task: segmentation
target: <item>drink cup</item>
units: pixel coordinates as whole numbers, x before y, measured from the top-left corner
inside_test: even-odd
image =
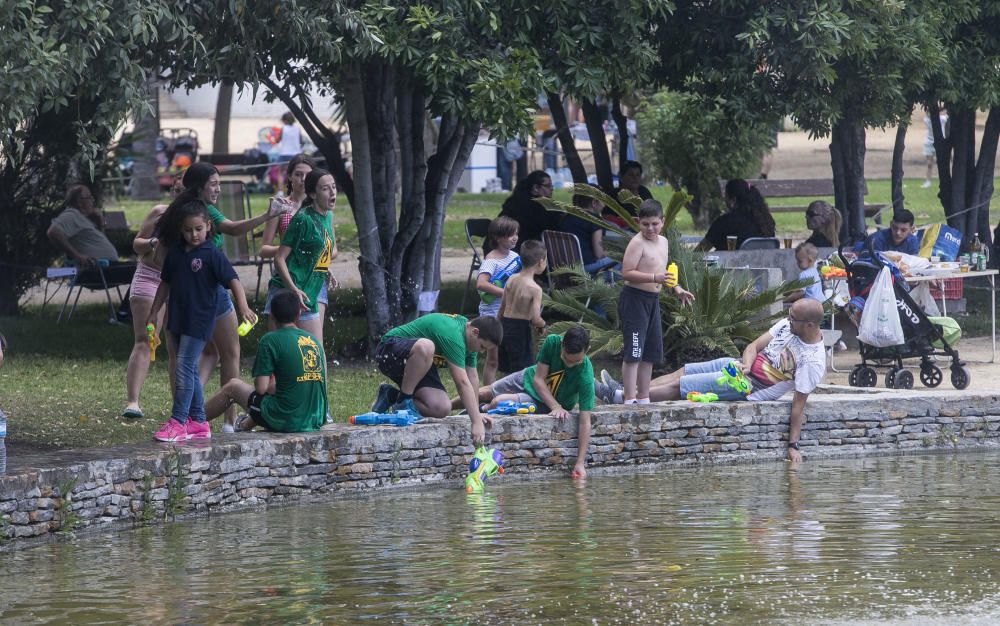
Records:
[[[960,273],[967,273],[970,269],[970,265],[968,259],[963,259],[959,265],[959,269]]]
[[[737,249],[737,245],[738,237],[734,235],[730,235],[726,237],[727,247],[728,251],[733,251]]]
[[[792,247],[792,239],[790,236],[786,236],[785,238],[784,236],[784,248],[789,249],[793,248]]]

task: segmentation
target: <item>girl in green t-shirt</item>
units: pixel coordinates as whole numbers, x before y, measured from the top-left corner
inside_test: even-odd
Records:
[[[322,346],[324,310],[318,300],[323,287],[329,284],[329,289],[335,289],[338,285],[336,278],[329,273],[332,261],[338,254],[331,214],[336,201],[336,184],[332,175],[323,169],[313,169],[305,178],[305,189],[307,198],[289,224],[275,258],[275,276],[271,279],[265,313],[270,314],[270,301],[278,290],[287,288],[298,294],[302,310],[297,326],[313,335]],[[269,315],[269,330],[275,330],[276,324]]]

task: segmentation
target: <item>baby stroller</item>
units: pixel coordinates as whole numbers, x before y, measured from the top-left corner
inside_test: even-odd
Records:
[[[887,347],[874,347],[859,341],[861,362],[853,367],[849,375],[849,385],[857,387],[873,387],[877,385],[877,369],[886,369],[885,384],[886,388],[909,389],[913,387],[913,373],[903,368],[903,359],[920,357],[920,381],[927,387],[937,387],[943,381],[943,372],[930,357],[937,356],[950,358],[951,382],[954,388],[960,390],[967,388],[971,380],[970,375],[958,352],[946,338],[943,326],[932,321],[910,296],[909,289],[901,275],[894,271],[893,287],[905,342],[899,345]],[[885,263],[879,255],[875,254],[869,249],[868,257],[850,263],[838,250],[848,276],[848,286],[852,298],[849,307],[856,311],[863,303]],[[851,315],[855,322],[859,322],[860,317]]]
[[[158,162],[157,173],[158,181],[162,191],[168,191],[173,183],[173,177],[179,172],[185,169],[197,160],[198,150],[198,135],[196,130],[189,128],[171,128],[164,129],[156,141],[156,154]]]

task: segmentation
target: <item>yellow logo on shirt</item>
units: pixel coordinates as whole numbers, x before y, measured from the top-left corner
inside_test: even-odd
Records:
[[[297,342],[302,360],[303,375],[296,378],[297,382],[318,381],[322,381],[323,377],[322,365],[319,348],[311,336],[298,336]]]
[[[556,372],[550,372],[546,378],[546,384],[550,392],[554,397],[564,377],[565,370],[561,370]]]
[[[325,240],[324,249],[317,261],[314,267],[314,272],[328,272],[330,264],[332,260],[332,242],[329,236],[325,236]]]

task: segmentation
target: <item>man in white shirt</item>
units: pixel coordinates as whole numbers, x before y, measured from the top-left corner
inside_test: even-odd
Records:
[[[653,380],[650,390],[650,401],[679,400],[691,392],[716,393],[722,401],[749,401],[753,402],[777,400],[790,391],[794,392],[791,407],[788,452],[789,459],[796,463],[801,461],[798,446],[805,404],[808,396],[822,380],[826,370],[826,362],[821,325],[823,318],[823,305],[814,299],[802,299],[793,303],[786,318],[778,322],[745,348],[741,361],[726,357],[707,362],[688,364],[672,373]],[[724,367],[734,360],[751,384],[750,393],[744,394],[724,383],[717,382]],[[594,384],[599,397],[617,399],[617,391],[608,389],[607,384],[617,385],[602,373],[603,384]]]

